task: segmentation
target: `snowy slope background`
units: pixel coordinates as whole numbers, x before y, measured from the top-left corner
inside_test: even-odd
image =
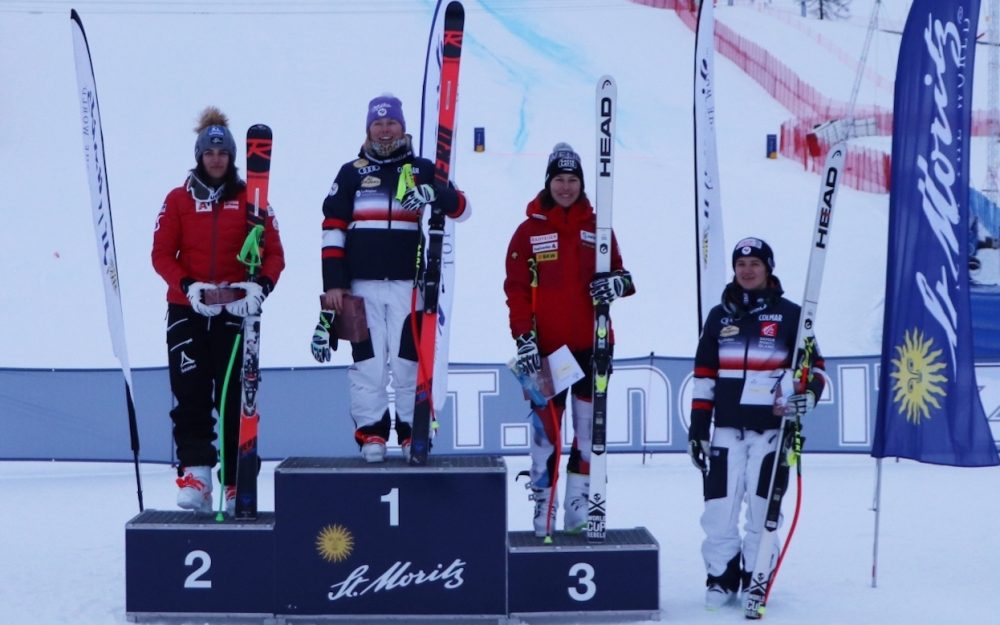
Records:
[[[0,107],[7,122],[0,145],[5,185],[5,243],[0,249],[5,282],[0,310],[0,367],[115,368],[108,339],[83,166],[68,15],[71,5],[80,11],[90,39],[102,111],[129,349],[133,367],[165,366],[163,283],[148,265],[152,226],[163,198],[191,166],[195,118],[204,105],[216,104],[229,114],[236,136],[252,123],[268,122],[276,133],[272,189],[289,265],[266,310],[262,352],[264,367],[313,365],[308,348],[319,290],[319,208],[339,164],[351,159],[362,139],[365,103],[386,90],[402,98],[411,130],[417,129],[419,90],[431,0],[169,2],[1,0],[0,13]],[[501,287],[505,246],[529,199],[541,187],[546,155],[556,141],[570,141],[584,157],[587,181],[593,184],[593,88],[598,75],[611,73],[619,80],[620,106],[615,228],[640,293],[615,305],[619,356],[691,356],[696,340],[692,200],[691,64],[694,34],[672,13],[617,0],[468,0],[459,119],[457,181],[474,203],[474,217],[458,227],[459,259],[451,357],[454,362],[501,362],[512,353]],[[1000,551],[994,520],[1000,516],[1000,474],[995,470],[962,470],[887,462],[883,498],[880,588],[871,590],[873,462],[865,456],[806,456],[804,514],[766,619],[775,624],[993,622],[997,616],[985,592]],[[0,622],[90,625],[124,622],[124,523],[137,511],[133,470],[128,465],[7,462],[0,469]],[[739,70],[720,57],[716,66],[720,165],[727,246],[748,233],[767,238],[776,249],[779,276],[793,300],[801,292],[819,179],[791,161],[764,159],[765,136],[791,116]],[[610,512],[612,527],[648,526],[660,542],[663,621],[691,623],[742,622],[740,612],[709,614],[702,609],[703,572],[699,552],[700,480],[685,456],[612,456],[609,489],[621,505]],[[827,355],[876,355],[880,347],[888,196],[841,190],[817,329]],[[717,8],[716,19],[766,47],[827,95],[847,100],[872,0],[854,0],[850,22],[802,21],[792,1],[742,2]],[[877,32],[858,104],[891,107],[898,34]],[[174,489],[169,466],[142,466],[146,507],[172,508]],[[530,511],[521,489],[509,489],[510,529],[528,529]],[[886,31],[901,29],[908,2],[884,2]],[[262,473],[263,509],[273,507],[273,464]],[[985,108],[985,54],[979,50],[977,108]],[[981,141],[973,153],[973,182],[986,175]],[[486,127],[486,153],[471,150],[474,126]],[[511,474],[526,466],[525,457],[511,457]]]
[[[271,191],[285,243],[288,268],[267,304],[262,345],[263,367],[314,365],[307,346],[315,321],[319,274],[320,207],[338,167],[355,155],[363,137],[365,105],[370,98],[388,90],[401,97],[413,131],[417,125],[425,37],[433,2],[380,0],[365,3],[257,2],[165,3],[78,3],[90,40],[101,106],[129,351],[134,367],[164,366],[164,284],[149,265],[152,226],[164,197],[193,163],[194,120],[205,105],[216,104],[229,114],[235,135],[259,120],[271,124],[276,136]],[[690,356],[698,336],[694,280],[691,98],[692,32],[671,12],[621,1],[565,0],[554,2],[469,2],[459,109],[456,178],[473,203],[473,218],[457,227],[458,260],[452,362],[502,362],[512,353],[501,286],[505,247],[528,202],[542,185],[546,156],[557,141],[568,141],[582,154],[588,180],[594,170],[593,92],[597,76],[610,72],[619,82],[620,106],[615,228],[640,294],[616,304],[617,356]],[[106,335],[102,293],[94,254],[69,37],[68,3],[2,3],[1,105],[10,124],[0,149],[9,181],[7,244],[0,251],[12,305],[0,309],[0,367],[110,368],[116,365]],[[777,272],[792,298],[801,293],[819,180],[791,161],[765,159],[765,137],[791,116],[735,67],[719,60],[717,97],[721,183],[727,247],[750,233],[766,238],[776,250]],[[843,189],[818,324],[826,355],[871,355],[880,351],[887,197]],[[719,19],[769,47],[803,76],[841,100],[849,96],[853,69],[769,12],[742,3],[719,9]],[[809,31],[826,31],[845,50],[861,50],[867,14],[857,23],[809,23]],[[898,36],[880,34],[870,61],[882,75],[893,76]],[[891,107],[891,94],[866,80],[858,100]],[[473,127],[485,127],[487,151],[473,152]],[[349,353],[341,351],[335,363],[347,365]],[[797,52],[812,44],[815,55]]]

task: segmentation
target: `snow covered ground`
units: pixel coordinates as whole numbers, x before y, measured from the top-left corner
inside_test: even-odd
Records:
[[[81,12],[90,39],[102,109],[128,340],[133,367],[163,366],[163,284],[148,265],[152,226],[163,197],[190,167],[195,117],[204,105],[217,104],[230,115],[235,133],[258,120],[272,124],[276,138],[272,189],[290,266],[268,304],[262,352],[264,367],[312,365],[308,349],[319,286],[319,208],[338,165],[351,158],[362,138],[364,103],[385,90],[400,96],[415,129],[430,0],[276,1],[267,0],[22,2],[2,0],[0,9],[0,108],[8,122],[0,142],[0,162],[4,162],[6,236],[0,254],[5,280],[0,317],[0,367],[115,368],[108,340],[82,161],[68,14],[71,5]],[[691,356],[695,343],[691,99],[692,32],[671,13],[618,0],[468,0],[459,125],[458,182],[474,202],[474,218],[458,227],[459,261],[452,361],[501,362],[511,355],[501,285],[504,248],[524,206],[542,184],[545,157],[556,141],[569,141],[593,164],[593,84],[603,72],[617,76],[621,98],[615,227],[640,294],[615,306],[619,356]],[[878,589],[871,589],[874,464],[866,455],[806,456],[803,516],[766,617],[768,624],[994,623],[996,611],[986,593],[1000,552],[995,520],[1000,517],[1000,472],[886,463]],[[137,510],[132,467],[112,464],[0,462],[0,623],[101,625],[124,623],[124,524]],[[729,62],[716,64],[721,185],[728,246],[749,233],[768,239],[777,251],[777,271],[793,299],[800,293],[819,179],[789,161],[764,159],[765,137],[791,116]],[[708,614],[702,608],[703,572],[699,552],[700,479],[684,455],[611,457],[612,527],[647,526],[660,543],[663,621],[685,623],[742,622],[740,612]],[[880,350],[888,196],[841,190],[817,329],[827,355],[872,355]],[[855,0],[850,23],[795,22],[788,2],[739,2],[717,7],[717,19],[771,50],[815,85],[846,101],[854,71],[841,57],[859,52],[872,0]],[[890,107],[898,34],[878,33],[858,104]],[[175,494],[170,467],[142,465],[147,508],[170,508]],[[520,488],[509,490],[510,529],[528,529],[529,508]],[[273,507],[273,464],[262,473],[262,509]],[[472,128],[486,127],[486,153],[472,151]],[[907,2],[890,2],[885,10],[900,27]],[[972,181],[982,180],[985,165],[974,153]],[[527,465],[524,457],[508,458],[511,475]]]
[[[884,462],[878,588],[871,588],[873,533],[874,460],[864,455],[806,455],[803,462],[804,492],[801,519],[777,581],[764,622],[770,625],[930,625],[996,622],[996,607],[988,594],[1000,549],[995,520],[1000,517],[1000,472]],[[11,462],[0,465],[0,500],[4,510],[0,543],[0,623],[42,625],[118,625],[124,623],[124,523],[137,512],[133,467],[117,464]],[[659,543],[662,623],[707,624],[746,622],[736,607],[712,614],[703,610],[704,574],[700,553],[701,479],[686,456],[676,454],[651,457],[611,456],[609,466],[609,491],[615,504],[609,511],[609,523],[616,528],[646,526]],[[145,464],[142,470],[146,507],[167,507],[173,500],[172,468]],[[531,509],[522,488],[512,484],[508,490],[509,530],[529,530]],[[268,463],[261,475],[262,509],[273,509],[273,463]],[[507,457],[509,475],[528,467],[526,457]],[[795,498],[790,496],[785,506],[787,523]]]

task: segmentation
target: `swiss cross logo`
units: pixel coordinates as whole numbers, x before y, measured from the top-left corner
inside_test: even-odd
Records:
[[[778,332],[779,324],[776,322],[763,322],[760,327],[760,335],[764,337],[768,337],[773,338],[777,336]]]

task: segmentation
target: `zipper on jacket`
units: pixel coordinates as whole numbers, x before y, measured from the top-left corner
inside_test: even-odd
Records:
[[[220,209],[220,205],[218,201],[212,203],[213,205],[212,213],[213,215],[211,245],[211,251],[209,271],[209,282],[214,283],[215,279],[217,248],[218,228],[218,224]]]

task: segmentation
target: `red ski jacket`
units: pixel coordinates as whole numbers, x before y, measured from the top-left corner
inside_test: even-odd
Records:
[[[248,233],[245,189],[241,191],[235,199],[223,202],[195,201],[188,182],[168,193],[156,221],[151,257],[154,270],[168,283],[167,302],[177,304],[190,305],[180,283],[184,278],[217,284],[245,281],[247,269],[237,258]],[[285,264],[283,250],[273,209],[268,207],[263,238],[262,265],[258,274],[276,284]]]
[[[514,232],[507,251],[505,288],[511,333],[514,338],[535,328],[541,353],[546,356],[565,344],[573,351],[592,349],[594,337],[594,306],[588,290],[595,273],[595,243],[596,217],[590,202],[583,196],[567,209],[557,206],[545,209],[538,196],[527,205],[527,217]],[[611,271],[619,270],[624,267],[615,237],[612,237]],[[530,261],[534,261],[538,277],[537,287],[533,289]],[[624,295],[631,295],[635,289],[631,289]]]

